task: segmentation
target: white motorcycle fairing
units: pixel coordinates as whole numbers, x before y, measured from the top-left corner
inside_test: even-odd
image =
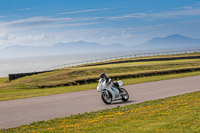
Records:
[[[110,93],[112,97],[112,101],[123,99],[122,98],[119,92],[119,90],[112,84],[114,83],[105,83],[107,82],[102,79],[101,80],[100,78],[99,83],[97,87],[97,90],[102,93],[103,92],[104,92],[108,95],[107,93]],[[119,86],[122,86],[123,82],[122,81],[118,81]]]

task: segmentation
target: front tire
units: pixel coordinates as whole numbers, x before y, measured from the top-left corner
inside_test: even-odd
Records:
[[[110,93],[108,92],[107,94],[104,90],[104,92],[102,92],[101,97],[104,103],[109,104],[112,102],[112,97]]]
[[[128,101],[129,97],[129,95],[127,91],[123,88],[120,88],[121,91],[122,101]]]

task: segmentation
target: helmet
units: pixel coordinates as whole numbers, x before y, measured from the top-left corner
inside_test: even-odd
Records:
[[[105,73],[101,73],[100,76],[100,78],[106,78],[107,77]]]

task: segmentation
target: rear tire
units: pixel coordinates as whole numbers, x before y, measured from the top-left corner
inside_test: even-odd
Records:
[[[120,88],[122,99],[122,101],[128,101],[129,97],[129,95],[127,91],[123,88]]]
[[[109,104],[112,102],[112,97],[110,93],[108,91],[108,95],[107,96],[106,92],[102,92],[102,93],[101,97],[104,103]]]

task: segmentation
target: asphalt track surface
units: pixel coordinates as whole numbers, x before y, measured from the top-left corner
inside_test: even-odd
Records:
[[[100,93],[98,93],[96,89],[92,90],[77,92],[53,95],[22,99],[17,100],[5,101],[0,102],[0,128],[9,128],[19,126],[23,124],[29,124],[36,121],[48,120],[53,118],[69,116],[69,115],[100,110],[100,109],[113,108],[118,106],[122,106],[132,104],[140,103],[146,101],[164,98],[181,94],[193,92],[200,91],[200,75],[191,77],[175,79],[159,81],[131,85],[123,86],[129,93],[130,97],[128,102],[124,102],[118,101],[112,103],[114,104],[108,105],[104,104],[100,97]]]

